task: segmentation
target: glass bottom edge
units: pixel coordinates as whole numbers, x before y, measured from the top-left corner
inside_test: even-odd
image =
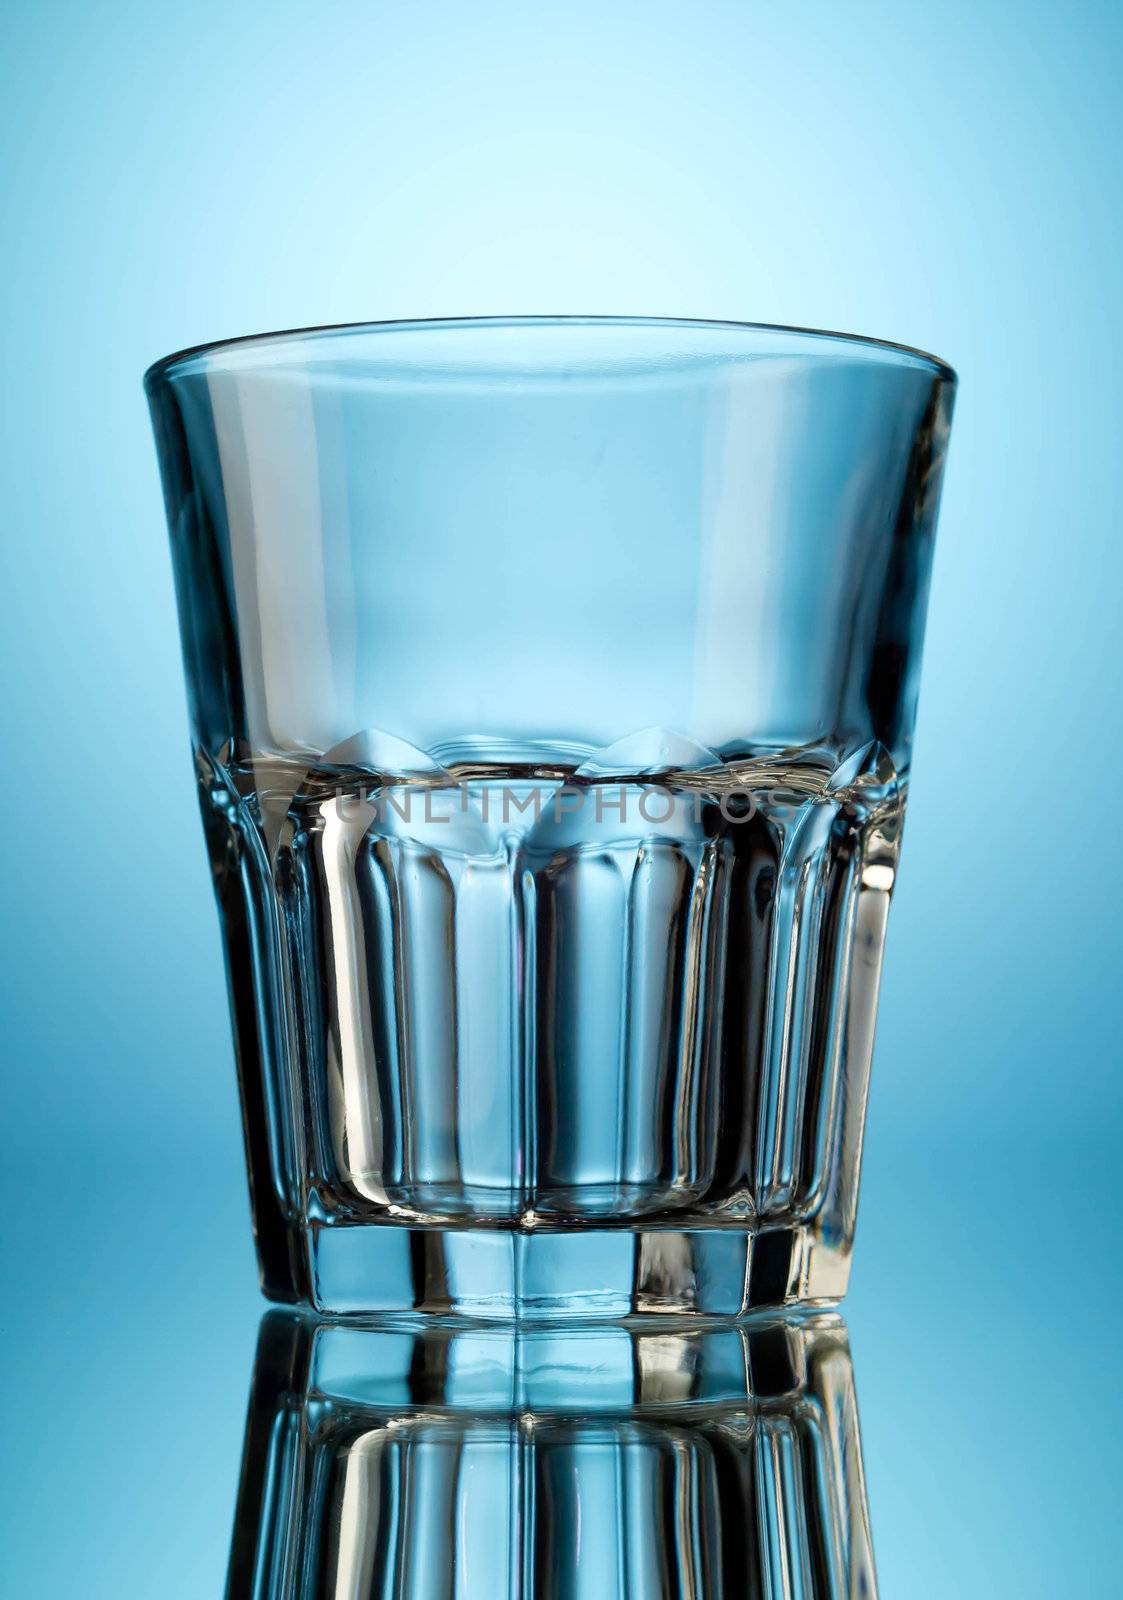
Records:
[[[415,1316],[501,1322],[616,1320],[646,1316],[741,1318],[762,1310],[836,1305],[846,1293],[851,1252],[824,1239],[811,1225],[756,1231],[741,1229],[671,1230],[570,1230],[527,1234],[486,1229],[368,1225],[313,1225],[290,1232],[287,1274],[262,1273],[266,1296],[329,1316],[358,1317]]]

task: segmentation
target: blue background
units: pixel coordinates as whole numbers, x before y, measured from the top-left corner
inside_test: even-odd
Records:
[[[3,1128],[6,1589],[14,1594],[201,1597],[221,1592],[258,1311],[217,930],[193,792],[169,563],[140,373],[154,357],[199,340],[315,322],[453,313],[584,311],[729,317],[839,328],[915,343],[951,360],[962,377],[932,595],[908,835],[889,941],[850,1319],[878,1566],[885,1596],[1112,1595],[1123,1553],[1117,1335],[1120,1295],[1119,850],[1112,819],[1120,788],[1118,483],[1123,12],[1107,3],[659,4],[344,3],[248,6],[49,0],[7,8],[0,26],[0,221],[5,298],[0,461],[4,514],[5,899]]]

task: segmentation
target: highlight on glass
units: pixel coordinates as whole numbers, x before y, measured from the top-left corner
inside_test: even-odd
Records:
[[[927,587],[955,376],[935,358],[873,340],[741,324],[584,316],[377,324],[269,335],[192,349],[157,364],[147,376],[170,526],[199,792],[224,933],[258,1258],[267,1295],[337,1313],[418,1312],[521,1319],[653,1313],[739,1315],[755,1307],[838,1301],[849,1277],[883,938],[904,822]]]

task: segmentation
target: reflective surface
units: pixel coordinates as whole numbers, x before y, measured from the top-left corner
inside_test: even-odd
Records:
[[[1006,1232],[1000,1257],[979,1225],[971,1172],[977,1155],[966,1138],[931,1137],[926,1144],[891,1141],[868,1171],[864,1244],[847,1309],[872,1543],[881,1595],[917,1600],[943,1595],[983,1600],[1113,1595],[1123,1542],[1117,1515],[1123,1411],[1114,1363],[1123,1271],[1101,1236],[1122,1223],[1110,1150],[1090,1142],[1080,1154],[1088,1201],[1102,1228],[1081,1229],[1052,1209],[1031,1229]],[[97,1187],[97,1168],[72,1158],[67,1184],[40,1194],[27,1182],[13,1183],[3,1244],[5,1272],[26,1287],[0,1324],[0,1348],[8,1375],[2,1457],[6,1530],[0,1577],[5,1594],[133,1600],[216,1600],[227,1581],[260,1314],[246,1232],[227,1226],[242,1200],[234,1139],[201,1185],[192,1148],[173,1149],[161,1171],[125,1173],[115,1191]],[[379,1435],[381,1417],[410,1416],[410,1386],[439,1412],[449,1384],[437,1365],[410,1369],[380,1361],[381,1394],[358,1393],[356,1436]],[[679,1459],[691,1471],[734,1448],[701,1403],[696,1414],[671,1416],[672,1446],[652,1443],[623,1456],[660,1472]],[[602,1421],[623,1394],[597,1381],[597,1371],[625,1376],[627,1364],[588,1359],[572,1380],[582,1385],[581,1415]],[[1029,1193],[1050,1158],[1047,1145],[1000,1146],[1004,1190]],[[593,1500],[601,1538],[622,1539],[645,1503],[603,1482]],[[296,1380],[255,1397],[255,1413],[299,1414],[308,1383]],[[593,1444],[594,1459],[617,1459],[618,1409]],[[260,1514],[245,1497],[239,1547],[258,1549]],[[519,1508],[497,1488],[485,1513],[507,1531]],[[554,1461],[583,1459],[580,1437],[560,1438],[553,1421]],[[508,1385],[507,1410],[541,1406],[543,1396]],[[418,1502],[420,1514],[443,1505],[439,1472]],[[321,1384],[363,1374],[365,1362],[347,1358]],[[760,1458],[746,1446],[742,1484],[757,1483]],[[573,1478],[567,1468],[550,1491],[556,1513]],[[402,1486],[371,1444],[387,1482],[386,1505]],[[447,1460],[439,1428],[420,1456]],[[363,1493],[383,1504],[367,1466]],[[468,1388],[452,1397],[479,1412]],[[728,1385],[736,1362],[717,1371]],[[670,1586],[667,1600],[690,1594]]]
[[[227,1591],[232,1600],[431,1600],[534,1600],[586,1596],[591,1600],[706,1600],[763,1595],[778,1600],[843,1600],[876,1593],[846,1328],[836,1316],[803,1323],[757,1322],[750,1327],[584,1325],[529,1331],[425,1327],[411,1333],[320,1324],[275,1311],[261,1323]]]

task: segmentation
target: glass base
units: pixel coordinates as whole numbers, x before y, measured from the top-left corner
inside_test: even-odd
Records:
[[[290,1233],[288,1281],[267,1273],[263,1287],[271,1298],[304,1305],[332,1316],[380,1316],[407,1313],[476,1320],[537,1321],[608,1319],[645,1315],[735,1318],[766,1308],[834,1305],[846,1294],[850,1253],[833,1247],[811,1225],[754,1232],[739,1228],[692,1230],[583,1230],[529,1232],[489,1229],[333,1224]]]

